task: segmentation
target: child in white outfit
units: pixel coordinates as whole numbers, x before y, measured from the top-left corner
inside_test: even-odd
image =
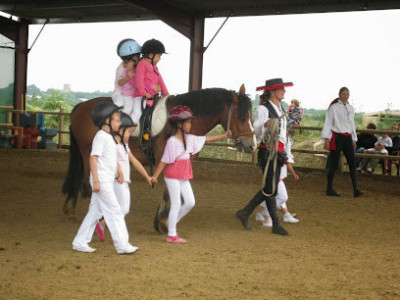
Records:
[[[134,72],[134,68],[137,63],[140,59],[141,47],[135,40],[131,39],[124,39],[118,44],[117,49],[117,53],[119,57],[123,60],[116,69],[115,86],[112,96],[112,99],[115,104],[119,106],[125,106],[123,111],[129,114],[132,112],[133,103],[134,81],[135,83]]]
[[[95,136],[92,145],[92,149],[89,160],[90,168],[90,183],[92,187],[92,195],[88,213],[84,219],[72,244],[74,250],[85,252],[92,252],[96,250],[88,245],[92,238],[96,224],[103,215],[109,228],[116,249],[119,254],[127,254],[135,252],[136,248],[128,243],[129,237],[124,218],[115,194],[114,187],[114,182],[117,171],[117,145],[111,134],[119,129],[120,121],[120,116],[119,107],[110,102],[100,102],[93,110],[92,117],[95,124],[100,129]]]
[[[357,169],[357,170],[362,171],[362,170],[366,172],[367,173],[371,174],[375,171],[374,170],[379,163],[380,162],[380,158],[364,158],[362,161],[362,166]],[[374,148],[370,148],[363,151],[363,153],[368,154],[373,154],[388,155],[388,151],[385,148],[385,146],[383,142],[379,142],[379,138],[378,140],[375,144]],[[384,160],[384,167],[386,171],[387,169],[387,160]]]
[[[185,239],[179,237],[177,234],[176,224],[194,207],[195,200],[189,180],[193,178],[190,156],[199,152],[206,141],[213,141],[227,137],[230,132],[221,135],[205,136],[197,136],[189,134],[191,127],[191,120],[194,116],[189,107],[178,105],[169,110],[168,119],[172,129],[171,135],[168,140],[165,149],[164,154],[154,173],[153,179],[156,180],[164,169],[164,178],[169,192],[171,204],[168,221],[168,233],[167,242],[172,243],[186,243]],[[181,194],[184,202],[181,206]]]
[[[131,200],[130,187],[131,180],[130,179],[130,162],[134,167],[146,180],[152,186],[153,181],[143,166],[134,156],[130,150],[129,145],[129,140],[132,133],[135,129],[137,125],[132,120],[128,114],[121,112],[121,124],[118,133],[114,136],[118,142],[117,149],[117,159],[120,171],[114,182],[114,188],[118,202],[124,217],[129,213]],[[104,240],[104,230],[106,223],[103,218],[96,226],[96,230],[99,236],[100,240]]]

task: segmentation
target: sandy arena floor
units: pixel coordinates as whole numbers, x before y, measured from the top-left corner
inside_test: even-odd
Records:
[[[290,177],[286,180],[289,196],[288,208],[297,213],[301,223],[284,225],[292,235],[288,237],[275,236],[252,218],[253,232],[245,231],[233,213],[242,208],[260,187],[261,173],[254,167],[194,161],[195,178],[192,183],[197,202],[195,208],[179,225],[179,234],[189,241],[184,246],[165,243],[165,236],[155,232],[152,227],[153,216],[164,187],[163,181],[152,191],[137,174],[133,172],[131,212],[127,219],[131,242],[141,248],[134,255],[117,255],[107,232],[106,242],[100,242],[95,234],[91,245],[98,250],[93,253],[77,253],[72,250],[71,243],[88,208],[89,199],[79,199],[75,221],[67,221],[61,209],[65,199],[60,190],[67,170],[68,152],[63,151],[49,152],[42,150],[0,150],[0,299],[179,299],[183,298],[230,299],[400,299],[400,179],[395,177],[361,176],[360,185],[366,195],[354,200],[348,174],[335,177],[336,189],[342,193],[341,199],[324,196],[325,175],[319,172],[311,173],[299,172],[300,181],[296,182]]]

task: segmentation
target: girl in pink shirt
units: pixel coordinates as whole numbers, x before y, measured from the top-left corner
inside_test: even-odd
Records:
[[[136,68],[135,82],[134,101],[138,101],[140,109],[140,104],[143,97],[149,100],[146,105],[153,106],[152,98],[157,94],[160,93],[167,96],[169,94],[168,90],[158,69],[157,64],[161,59],[162,54],[166,53],[164,45],[160,41],[153,39],[147,41],[143,44],[142,51],[143,58],[139,62]],[[132,118],[135,123],[139,120],[141,113],[141,108],[140,111],[140,115],[138,112],[139,119],[135,113],[135,118]]]
[[[189,180],[193,178],[190,156],[199,152],[207,141],[213,141],[228,137],[230,130],[221,135],[203,136],[198,136],[189,134],[191,127],[191,119],[195,117],[189,107],[178,105],[168,111],[168,120],[172,129],[171,134],[167,142],[163,156],[157,167],[152,180],[156,181],[161,172],[164,171],[164,179],[166,183],[170,197],[171,204],[168,221],[168,233],[167,242],[172,243],[186,243],[186,239],[180,238],[177,234],[176,225],[194,206],[195,200]],[[184,201],[181,205],[181,194]]]

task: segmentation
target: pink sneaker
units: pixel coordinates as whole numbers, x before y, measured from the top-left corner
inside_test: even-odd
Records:
[[[169,243],[177,243],[182,244],[187,242],[186,240],[177,236],[168,236],[166,240]]]
[[[104,241],[104,230],[99,222],[97,223],[95,228],[100,240],[100,241]]]

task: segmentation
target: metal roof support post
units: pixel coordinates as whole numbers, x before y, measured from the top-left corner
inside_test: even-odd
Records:
[[[192,35],[191,39],[190,54],[189,82],[189,91],[201,89],[202,87],[203,64],[204,34],[204,30],[205,18],[196,16],[194,19],[194,26]]]
[[[18,31],[17,38],[15,41],[16,52],[15,59],[15,77],[14,100],[14,106],[17,110],[20,109],[24,109],[25,101],[21,101],[25,98],[26,93],[27,75],[27,67],[28,45],[28,39],[29,25],[28,21],[21,19],[18,23]],[[19,116],[16,116],[15,123],[18,127],[19,123]]]

